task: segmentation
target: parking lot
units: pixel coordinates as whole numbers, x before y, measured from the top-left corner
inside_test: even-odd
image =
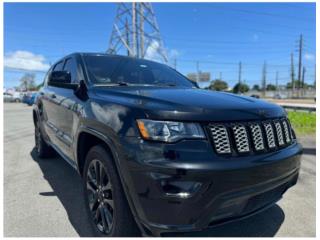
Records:
[[[91,236],[84,209],[82,198],[81,179],[73,169],[59,157],[43,160],[37,159],[34,150],[34,129],[32,119],[32,107],[17,103],[5,103],[4,108],[4,236],[9,237],[62,237]],[[316,233],[316,163],[315,136],[311,137],[305,137],[301,140],[304,147],[304,152],[300,176],[298,184],[287,192],[282,200],[271,208],[259,214],[244,220],[228,224],[201,232],[185,234],[182,236],[237,236],[268,237],[276,236],[283,237],[314,237]]]

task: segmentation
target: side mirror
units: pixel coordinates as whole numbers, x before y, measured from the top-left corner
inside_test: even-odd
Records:
[[[71,83],[71,76],[70,72],[64,71],[52,71],[49,77],[48,84],[50,86],[51,86],[63,88],[74,89],[74,90],[78,88],[78,84],[75,84]]]

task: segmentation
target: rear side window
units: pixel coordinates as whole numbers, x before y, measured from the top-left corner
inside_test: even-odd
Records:
[[[79,82],[78,81],[78,74],[76,61],[72,58],[68,58],[65,63],[63,70],[66,71],[70,72],[71,76],[71,79],[73,83]]]

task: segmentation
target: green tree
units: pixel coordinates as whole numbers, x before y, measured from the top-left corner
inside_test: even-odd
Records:
[[[288,82],[286,86],[287,89],[292,89],[292,82]],[[294,83],[296,90],[298,87],[298,80],[295,80]],[[303,88],[307,88],[308,86],[308,84],[304,83],[304,84]]]
[[[35,87],[38,92],[42,86],[43,88],[44,84],[45,83],[41,83],[39,84]]]
[[[254,84],[256,85],[253,85],[252,90],[256,91],[260,91],[260,86],[258,84]]]
[[[24,91],[32,90],[36,88],[35,79],[35,74],[27,73],[25,74],[24,74],[20,80],[20,85],[21,89],[26,90]]]
[[[272,84],[268,84],[266,87],[266,90],[269,91],[275,91],[276,90],[276,86]]]
[[[210,90],[223,91],[228,89],[228,85],[227,82],[224,81],[219,79],[214,80],[210,85],[209,88]]]
[[[233,92],[236,93],[244,93],[249,91],[249,86],[247,84],[241,83],[237,83],[233,88]]]

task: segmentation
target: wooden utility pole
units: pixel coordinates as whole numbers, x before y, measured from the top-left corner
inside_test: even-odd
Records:
[[[278,70],[276,73],[276,80],[275,78],[276,84],[276,90],[278,94],[279,92],[278,79]]]
[[[295,89],[295,77],[294,62],[293,53],[291,53],[291,81],[292,93],[292,97],[294,97]]]
[[[242,64],[240,60],[239,65],[239,70],[238,79],[238,83],[241,84],[241,80],[242,70]]]
[[[302,76],[302,80],[301,84],[302,86],[301,85],[302,92],[302,96],[304,96],[305,91],[304,87],[305,77],[306,68],[304,67],[303,66]]]
[[[177,60],[178,59],[174,58],[174,63],[173,64],[175,70],[177,67]]]
[[[200,74],[199,65],[199,61],[196,62],[197,78],[197,82],[201,81],[200,80]]]
[[[302,79],[302,56],[303,48],[302,50],[303,46],[303,38],[302,34],[300,34],[299,47],[299,62],[298,77],[298,86],[299,96],[300,94],[301,85]]]
[[[262,87],[263,97],[265,97],[266,93],[266,71],[267,71],[266,67],[267,69],[266,60],[263,65],[262,76]]]

